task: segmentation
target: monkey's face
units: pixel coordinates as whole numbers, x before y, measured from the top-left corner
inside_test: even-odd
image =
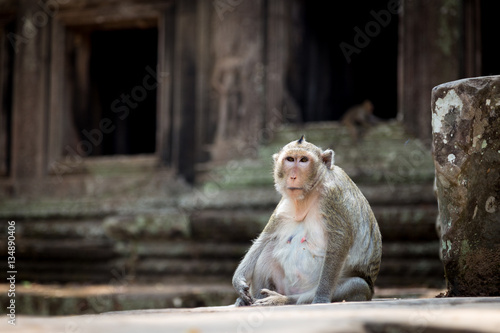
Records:
[[[323,152],[316,146],[301,139],[301,140],[292,142],[287,145],[277,154],[273,155],[274,161],[274,178],[277,191],[284,195],[297,199],[302,199],[314,188],[326,170],[330,168],[333,162],[333,151],[329,150]],[[326,162],[325,158],[329,159]]]
[[[305,150],[289,150],[281,155],[281,166],[277,176],[280,178],[281,188],[287,194],[291,197],[295,197],[300,198],[310,191],[315,182],[317,171],[316,162],[317,164],[317,158]]]

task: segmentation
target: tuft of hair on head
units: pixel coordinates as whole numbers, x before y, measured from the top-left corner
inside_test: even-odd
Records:
[[[297,142],[299,144],[303,144],[301,143],[305,140],[305,136],[303,134],[301,137]]]

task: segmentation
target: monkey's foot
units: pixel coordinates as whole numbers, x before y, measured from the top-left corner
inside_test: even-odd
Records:
[[[252,305],[253,306],[271,306],[284,305],[288,303],[288,297],[280,294],[274,291],[272,291],[268,289],[261,289],[260,293],[265,296],[264,298],[256,300],[255,301]]]

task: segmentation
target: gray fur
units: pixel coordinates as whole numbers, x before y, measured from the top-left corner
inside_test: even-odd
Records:
[[[278,153],[274,155],[276,188],[284,195],[265,228],[253,244],[233,275],[233,285],[240,296],[235,305],[275,305],[367,300],[371,300],[373,293],[373,285],[378,274],[381,257],[381,237],[377,223],[369,204],[363,194],[342,169],[333,164],[333,151],[329,150],[324,151],[304,140],[291,142]],[[280,167],[280,157],[284,156],[290,151],[314,155],[315,167],[314,178],[307,181],[313,184],[303,199],[318,197],[302,221],[294,220],[292,200],[288,198],[283,186],[278,185],[283,181],[283,173]]]

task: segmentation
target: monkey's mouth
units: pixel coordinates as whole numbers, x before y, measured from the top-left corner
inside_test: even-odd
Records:
[[[303,188],[297,187],[288,187],[287,189],[292,191],[297,190],[303,190]]]

